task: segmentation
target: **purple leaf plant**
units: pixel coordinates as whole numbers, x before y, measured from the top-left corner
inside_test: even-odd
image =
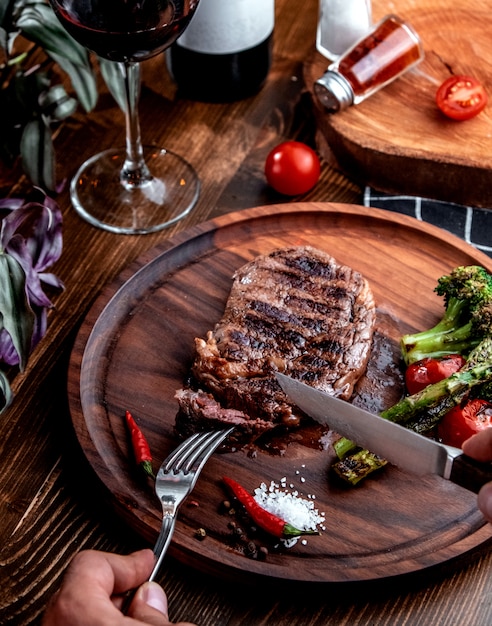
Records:
[[[45,286],[63,289],[63,284],[54,274],[47,272],[48,268],[58,260],[62,251],[62,215],[57,203],[38,189],[42,196],[41,202],[32,201],[16,198],[8,198],[0,200],[0,215],[1,219],[0,238],[0,361],[10,366],[18,365],[21,372],[25,369],[29,355],[45,334],[47,327],[47,310],[53,306],[51,301],[44,291]],[[12,395],[8,379],[4,372],[0,371],[0,389],[3,393],[4,401],[0,405],[0,414],[11,403]]]

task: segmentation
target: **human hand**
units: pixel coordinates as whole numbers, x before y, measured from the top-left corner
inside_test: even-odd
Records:
[[[76,555],[68,568],[61,587],[49,604],[41,626],[130,626],[134,625],[169,626],[167,598],[161,587],[155,582],[146,582],[156,561],[151,550],[146,549],[125,556],[91,550],[83,551]],[[138,588],[128,610],[127,617],[121,613],[125,592]],[[194,626],[193,624],[181,622],[174,626]]]
[[[485,428],[464,442],[462,446],[463,453],[472,458],[480,462],[492,462],[492,428]],[[492,523],[492,481],[482,487],[478,495],[478,506],[486,519]]]

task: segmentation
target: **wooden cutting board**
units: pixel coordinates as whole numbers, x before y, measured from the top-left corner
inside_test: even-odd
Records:
[[[143,256],[102,292],[83,324],[74,348],[69,371],[69,396],[73,424],[82,449],[104,488],[104,492],[124,520],[151,542],[157,538],[161,512],[151,483],[138,474],[124,424],[125,409],[130,410],[147,436],[155,458],[155,469],[178,443],[173,430],[178,404],[173,396],[186,380],[194,353],[194,337],[204,337],[222,315],[235,269],[259,254],[267,253],[277,247],[308,244],[322,249],[364,274],[370,282],[378,307],[378,346],[371,365],[379,387],[373,400],[388,402],[388,388],[398,368],[400,333],[430,326],[442,313],[442,301],[433,291],[438,277],[456,265],[480,263],[492,271],[492,260],[443,230],[402,215],[352,205],[313,203],[287,203],[232,213],[179,234]],[[315,437],[293,441],[280,456],[260,451],[215,454],[207,464],[188,503],[181,507],[170,552],[183,562],[213,574],[256,584],[278,581],[316,585],[383,580],[437,566],[450,566],[459,557],[468,558],[475,549],[492,539],[492,525],[487,524],[477,509],[476,496],[436,476],[416,477],[389,466],[357,489],[341,487],[329,477],[332,448]],[[262,483],[285,481],[305,497],[315,495],[316,508],[327,517],[321,534],[286,551],[272,552],[265,561],[251,560],[232,547],[228,516],[221,513],[219,505],[227,495],[220,479],[227,474],[252,491]],[[205,541],[196,537],[198,527],[206,530]]]
[[[373,0],[373,17],[375,22],[388,13],[395,13],[412,24],[421,37],[425,52],[425,59],[419,66],[362,103],[344,112],[332,115],[326,112],[313,94],[313,98],[319,131],[319,149],[327,159],[333,160],[354,180],[388,192],[423,196],[482,207],[492,207],[492,40],[489,27],[492,13],[492,2],[485,0],[401,0],[396,2]],[[444,117],[435,105],[435,90],[449,75],[471,74],[483,83],[491,100],[480,116],[465,122],[455,122]],[[309,90],[330,63],[316,51],[305,67],[306,80]]]

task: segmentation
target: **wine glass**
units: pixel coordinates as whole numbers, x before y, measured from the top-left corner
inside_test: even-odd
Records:
[[[77,41],[103,58],[117,62],[123,73],[126,95],[126,148],[104,150],[84,162],[72,180],[70,189],[72,202],[79,215],[94,225],[114,233],[135,234],[155,232],[174,223],[186,215],[193,207],[198,199],[200,182],[192,166],[180,156],[165,149],[142,146],[138,113],[138,103],[140,91],[140,62],[160,53],[171,45],[184,30],[194,14],[200,0],[49,0],[54,11],[64,27]]]

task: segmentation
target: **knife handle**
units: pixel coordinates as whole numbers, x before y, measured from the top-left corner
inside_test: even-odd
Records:
[[[461,486],[476,494],[484,484],[492,481],[492,463],[482,463],[474,460],[464,455],[459,455],[454,459],[451,471],[450,478],[452,482]]]

